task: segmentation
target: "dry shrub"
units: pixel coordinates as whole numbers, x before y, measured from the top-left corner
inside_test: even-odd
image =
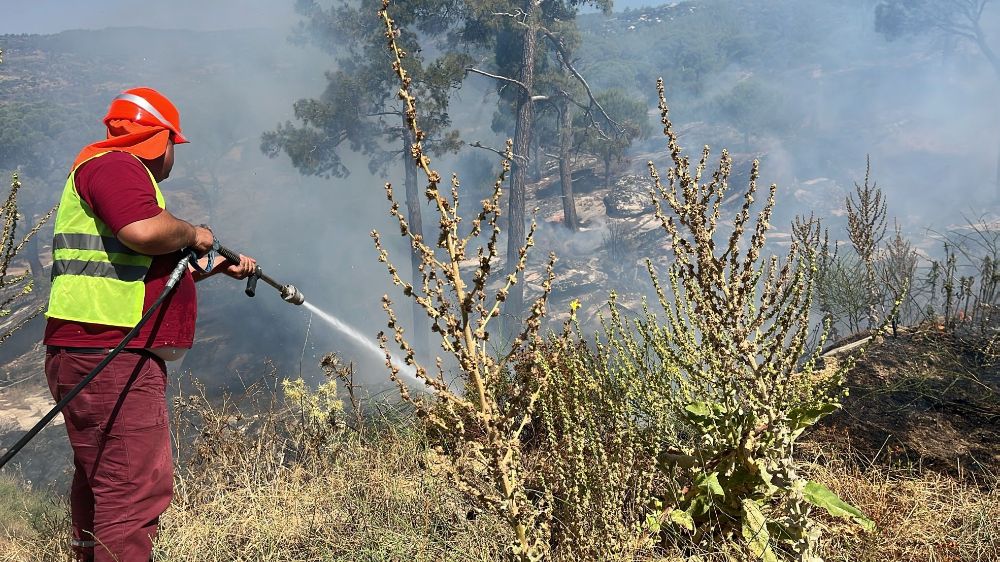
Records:
[[[19,256],[30,239],[35,236],[56,210],[55,206],[37,222],[30,226],[27,232],[22,235],[18,233],[20,220],[24,218],[19,210],[18,196],[22,186],[16,172],[11,177],[10,189],[6,198],[0,205],[0,254],[0,344],[18,330],[24,327],[44,310],[44,305],[28,308],[23,301],[34,289],[34,280],[31,273],[41,273],[28,271],[12,275],[9,270]]]
[[[717,170],[707,173],[709,148],[695,164],[682,152],[669,118],[662,81],[658,85],[662,121],[672,163],[663,180],[650,162],[655,212],[672,243],[673,257],[665,287],[648,261],[663,319],[649,312],[636,322],[623,322],[613,296],[603,341],[593,353],[570,326],[546,344],[538,333],[553,275],[550,257],[539,297],[515,339],[511,354],[498,358],[487,351],[488,329],[509,289],[524,270],[533,226],[499,292],[485,290],[495,264],[501,176],[468,230],[459,230],[459,182],[453,177],[450,195],[440,188],[441,179],[423,153],[415,99],[396,38],[400,33],[387,13],[388,0],[383,0],[381,12],[410,131],[415,138],[411,158],[428,179],[425,194],[440,218],[433,246],[411,231],[389,184],[386,188],[392,214],[420,262],[421,284],[407,284],[389,259],[378,232],[373,232],[380,261],[386,264],[391,280],[431,318],[433,331],[464,383],[464,394],[446,383],[444,361],[438,357],[433,375],[418,362],[387,296],[382,298],[394,340],[431,396],[416,398],[400,383],[401,396],[442,436],[454,481],[474,502],[505,520],[515,536],[507,555],[522,562],[547,558],[574,560],[630,558],[656,541],[684,549],[739,544],[735,551],[768,562],[789,558],[818,562],[815,549],[819,532],[809,515],[817,507],[867,526],[872,522],[819,483],[799,477],[791,451],[803,430],[839,407],[843,367],[827,367],[818,360],[826,330],[812,349],[808,341],[820,235],[818,223],[801,231],[783,259],[762,255],[776,198],[774,185],[760,211],[752,213],[759,167],[754,162],[749,188],[727,234],[718,232],[732,161],[724,150]],[[387,336],[380,336],[394,381],[401,371],[392,364]],[[687,430],[689,437],[678,440],[674,426]],[[507,363],[511,356],[521,356],[515,368]],[[504,171],[512,157],[508,143]]]
[[[399,383],[400,392],[430,428],[442,437],[439,450],[451,460],[446,466],[460,490],[480,506],[506,520],[513,539],[508,546],[509,556],[520,561],[539,560],[547,551],[547,512],[553,498],[529,489],[521,440],[545,384],[545,371],[534,369],[526,384],[509,385],[509,356],[527,349],[538,340],[553,275],[554,255],[549,259],[542,282],[542,293],[532,304],[525,320],[513,322],[510,354],[497,357],[488,341],[504,303],[526,268],[529,249],[533,246],[535,226],[533,222],[513,264],[508,262],[499,290],[488,289],[492,273],[497,270],[501,187],[512,162],[512,144],[508,140],[502,171],[489,198],[482,201],[468,228],[462,227],[458,176],[453,176],[447,191],[423,150],[426,134],[417,123],[417,100],[411,92],[411,78],[402,64],[407,54],[396,44],[401,32],[387,12],[388,0],[383,0],[379,15],[385,25],[389,51],[400,86],[398,96],[405,108],[406,124],[414,139],[411,152],[413,162],[427,180],[424,194],[439,218],[436,235],[426,239],[412,231],[394,196],[391,184],[385,184],[391,214],[417,257],[420,281],[414,285],[403,280],[388,255],[378,231],[372,231],[380,261],[386,264],[391,281],[429,317],[434,334],[450,365],[456,366],[461,382],[453,386],[447,382],[445,360],[439,356],[430,370],[418,361],[387,295],[382,298],[393,340],[414,372],[415,380],[430,396],[413,396],[391,360],[388,335],[379,336],[393,380]]]
[[[839,408],[845,366],[822,361],[818,353],[827,334],[823,329],[816,346],[808,341],[815,328],[810,318],[822,239],[818,221],[802,221],[785,256],[765,256],[765,245],[775,201],[775,184],[761,206],[754,212],[759,170],[755,160],[743,203],[726,229],[720,232],[722,203],[728,192],[732,159],[724,150],[714,171],[710,171],[708,146],[695,162],[683,153],[671,124],[662,81],[658,82],[662,127],[672,160],[663,177],[650,161],[656,215],[671,241],[673,254],[663,283],[650,261],[648,267],[660,307],[634,322],[636,335],[624,330],[607,339],[620,357],[655,385],[634,405],[638,413],[664,408],[688,435],[673,441],[661,435],[660,469],[671,477],[655,496],[660,502],[653,520],[664,527],[663,540],[685,549],[727,550],[729,544],[737,544],[744,558],[775,562],[781,558],[817,562],[816,545],[821,531],[814,524],[813,510],[822,509],[870,527],[870,520],[820,484],[802,477],[792,454],[799,435],[818,420]]]
[[[652,553],[653,535],[647,520],[653,493],[662,477],[656,466],[658,446],[653,424],[637,423],[635,401],[646,397],[636,372],[620,372],[604,347],[593,349],[571,328],[575,315],[560,336],[554,336],[519,358],[518,372],[523,376],[531,376],[534,367],[545,371],[548,383],[540,395],[538,411],[533,421],[526,456],[530,459],[529,488],[540,490],[551,498],[547,518],[549,558],[562,561],[631,560]]]
[[[487,560],[493,558],[505,533],[488,516],[468,520],[470,507],[436,467],[439,463],[416,428],[381,419],[377,428],[347,429],[342,403],[333,399],[327,382],[313,389],[299,381],[285,381],[283,399],[272,399],[274,389],[254,387],[238,398],[226,397],[214,405],[200,396],[189,396],[177,401],[179,433],[187,435],[191,445],[182,449],[174,502],[163,518],[155,549],[157,560],[213,561],[398,560]]]

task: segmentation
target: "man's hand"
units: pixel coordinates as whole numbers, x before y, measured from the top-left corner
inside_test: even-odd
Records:
[[[235,279],[243,279],[253,274],[257,266],[256,259],[240,254],[240,263],[234,264],[225,259],[215,269],[221,269],[221,272]]]
[[[244,279],[253,274],[257,267],[256,260],[248,256],[240,255],[240,263],[233,263],[224,258],[220,259],[213,267],[211,271],[204,273],[193,271],[195,282],[200,281],[215,274],[222,273],[235,279]],[[199,265],[203,268],[207,267],[207,257],[199,259]]]
[[[194,241],[190,246],[191,249],[195,251],[197,255],[202,256],[212,249],[214,242],[214,236],[210,228],[203,226],[194,226],[195,236]]]

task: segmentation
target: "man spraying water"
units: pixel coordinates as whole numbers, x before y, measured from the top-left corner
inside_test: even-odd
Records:
[[[67,431],[74,453],[74,474],[70,496],[74,551],[79,561],[148,561],[160,516],[169,505],[172,494],[172,463],[165,394],[167,361],[179,359],[193,344],[197,308],[194,282],[219,272],[241,280],[254,273],[257,263],[251,258],[232,254],[209,271],[180,270],[171,278],[186,248],[202,256],[216,245],[211,229],[175,218],[168,210],[158,184],[169,176],[174,162],[174,145],[189,142],[181,131],[178,109],[164,96],[151,88],[131,88],[114,98],[105,117],[108,138],[85,147],[75,159],[64,189],[54,227],[52,283],[44,342],[47,346],[45,369],[49,388],[58,402],[70,391],[80,392],[63,407]],[[100,365],[128,334],[134,336],[82,390],[74,388]],[[140,323],[146,311],[154,312],[147,323]]]

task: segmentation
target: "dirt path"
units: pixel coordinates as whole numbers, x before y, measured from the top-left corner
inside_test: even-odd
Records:
[[[52,398],[47,389],[32,386],[20,390],[16,386],[9,389],[0,390],[0,428],[18,429],[25,431],[31,428],[54,404]],[[60,425],[65,422],[61,415],[53,419],[50,425]]]

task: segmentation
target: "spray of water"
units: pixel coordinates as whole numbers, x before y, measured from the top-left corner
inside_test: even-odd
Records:
[[[382,360],[385,358],[384,352],[374,343],[352,327],[343,322],[334,316],[320,309],[308,302],[303,302],[303,306],[325,322],[363,348],[369,351]],[[392,364],[400,369],[399,374],[411,389],[418,389],[423,388],[423,383],[416,377],[414,368],[405,364],[396,357],[392,357]]]

